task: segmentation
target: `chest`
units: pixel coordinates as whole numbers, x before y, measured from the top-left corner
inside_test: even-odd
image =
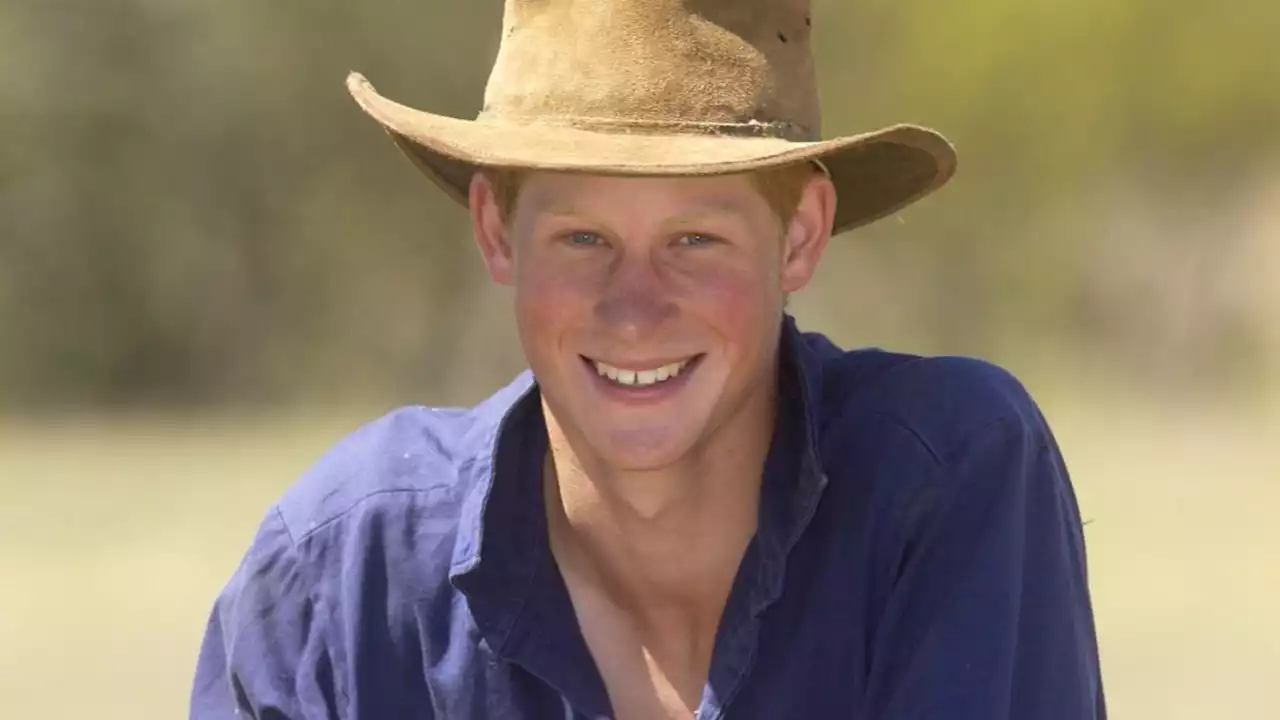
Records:
[[[462,658],[467,667],[437,667],[428,679],[431,695],[439,705],[437,717],[576,718],[580,720],[678,718],[696,717],[700,720],[800,717],[857,717],[864,702],[871,640],[865,591],[856,582],[841,586],[797,583],[760,614],[722,627],[713,652],[704,668],[658,673],[634,642],[610,641],[627,634],[595,627],[583,620],[581,637],[566,637],[558,633],[543,634],[540,627],[515,628],[513,635],[534,634],[527,651],[501,658],[482,644],[480,651]],[[586,645],[579,655],[574,643]]]
[[[583,597],[583,593],[573,593],[581,634],[600,676],[615,717],[619,720],[690,720],[700,705],[711,662],[714,635],[708,633],[697,639],[691,634],[673,634],[663,638],[647,637],[639,631],[634,618],[601,601],[594,601]]]
[[[583,720],[690,717],[696,708],[698,720],[810,717],[859,718],[866,702],[876,632],[883,609],[888,578],[881,565],[875,533],[860,530],[873,527],[844,506],[838,524],[819,508],[814,524],[832,531],[805,533],[789,557],[777,596],[764,598],[759,589],[768,583],[762,576],[745,583],[749,590],[731,598],[706,661],[657,674],[618,619],[601,619],[576,608],[564,584],[548,584],[528,598],[513,625],[501,628],[501,644],[478,636],[465,604],[454,607],[463,614],[452,626],[466,633],[436,651],[449,660],[429,673],[428,684],[439,717],[572,718]],[[440,634],[424,634],[423,642],[439,646]]]

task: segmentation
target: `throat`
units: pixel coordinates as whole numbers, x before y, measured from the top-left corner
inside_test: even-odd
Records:
[[[544,503],[551,553],[563,579],[585,643],[600,672],[618,718],[690,717],[701,701],[711,664],[716,636],[742,560],[756,530],[765,449],[769,443],[734,443],[737,452],[708,453],[697,466],[704,471],[621,473],[603,470],[595,475],[582,463],[548,412],[549,445],[543,472]]]
[[[547,523],[553,554],[562,571],[599,588],[617,605],[637,615],[647,626],[670,627],[683,615],[687,625],[696,626],[709,614],[718,618],[747,547],[755,532],[758,509],[758,486],[737,489],[730,493],[713,493],[687,485],[682,493],[614,493],[580,475],[566,477],[549,458],[544,488]],[[658,607],[666,614],[648,620],[639,617]]]
[[[728,588],[716,590],[707,581],[675,594],[635,576],[621,576],[583,558],[573,547],[563,547],[553,539],[553,553],[560,568],[582,636],[603,680],[617,718],[690,718],[699,705],[709,676],[716,636],[727,600]]]

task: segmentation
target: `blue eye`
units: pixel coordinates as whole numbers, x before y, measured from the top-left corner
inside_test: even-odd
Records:
[[[569,244],[575,246],[590,246],[600,244],[601,240],[600,236],[594,233],[586,232],[574,232],[567,235],[566,239]]]
[[[709,236],[694,233],[682,236],[678,243],[685,246],[704,246],[713,244],[715,240]]]

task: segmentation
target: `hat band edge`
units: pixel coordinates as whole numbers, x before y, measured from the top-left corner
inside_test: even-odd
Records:
[[[653,135],[701,135],[734,138],[759,138],[785,140],[796,142],[809,142],[817,140],[803,125],[789,121],[767,121],[753,120],[743,123],[728,123],[680,120],[651,120],[582,116],[526,116],[481,112],[477,118],[478,122],[489,124],[505,124],[525,126],[541,126],[618,134]]]

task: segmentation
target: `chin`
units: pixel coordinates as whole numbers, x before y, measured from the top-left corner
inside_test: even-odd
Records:
[[[673,432],[673,428],[668,426],[653,428],[623,428],[615,429],[601,428],[603,436],[598,444],[593,443],[600,458],[616,471],[648,471],[657,470],[675,465],[688,456],[696,445],[696,432]]]
[[[684,403],[668,408],[649,407],[645,408],[618,407],[608,403],[598,402],[596,398],[578,396],[577,401],[567,406],[551,403],[560,430],[575,444],[575,452],[584,458],[591,457],[612,471],[650,471],[677,465],[697,449],[706,432],[710,414]]]
[[[581,434],[596,454],[617,469],[650,470],[677,465],[700,448],[711,432],[715,410],[716,393],[711,393],[701,382],[698,386],[685,388],[686,396],[663,406],[634,408],[617,406],[611,403],[590,402],[593,412],[579,417]]]

